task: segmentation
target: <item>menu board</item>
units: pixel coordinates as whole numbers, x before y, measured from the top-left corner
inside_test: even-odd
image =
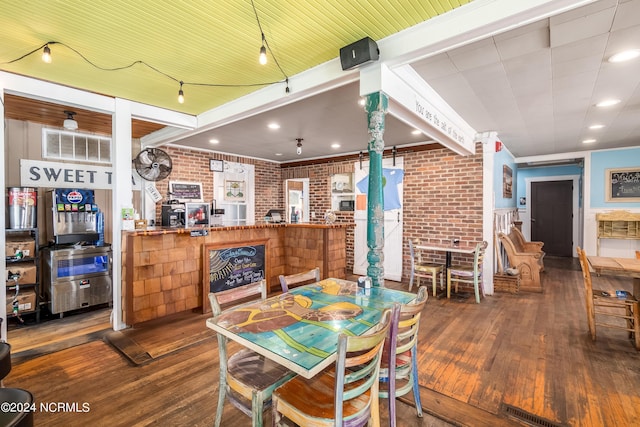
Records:
[[[213,244],[205,246],[204,256],[205,286],[205,294],[222,291],[257,282],[265,278],[266,269],[265,258],[266,241],[250,242],[223,247]]]
[[[607,193],[606,202],[636,202],[640,201],[640,167],[634,168],[610,169],[606,170],[607,189]]]
[[[174,200],[185,201],[203,201],[202,188],[202,184],[195,182],[187,182],[169,181],[169,193],[170,199]]]

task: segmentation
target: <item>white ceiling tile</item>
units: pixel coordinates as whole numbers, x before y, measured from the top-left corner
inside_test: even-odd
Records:
[[[631,0],[633,1],[624,2],[619,5],[617,10],[615,16],[612,28],[613,31],[633,26],[638,24],[638,18],[640,15],[640,0]]]
[[[569,61],[564,61],[553,64],[552,73],[554,79],[559,78],[566,77],[570,78],[577,73],[588,71],[597,71],[602,64],[602,55],[595,55],[582,57]]]
[[[457,49],[448,55],[458,70],[463,71],[491,64],[499,63],[500,58],[492,39],[487,39],[487,41],[480,42]]]
[[[506,38],[501,40],[496,37],[495,42],[496,47],[501,59],[506,60],[516,57],[549,48],[549,31],[547,27],[540,27],[516,37]]]
[[[555,16],[551,17],[550,21],[552,25],[557,25],[580,18],[582,18],[607,9],[615,9],[615,8],[619,0],[598,0],[600,1],[595,1],[589,4]]]
[[[440,77],[457,73],[458,71],[454,64],[447,55],[443,53],[411,64],[415,71],[422,76],[424,80],[436,79]]]
[[[614,54],[627,49],[640,49],[640,19],[636,18],[636,25],[625,28],[624,29],[612,32],[609,37],[604,56],[605,59]]]
[[[608,33],[611,27],[614,14],[616,8],[611,8],[580,18],[558,24],[554,24],[553,20],[551,21],[550,40],[550,44],[552,48],[576,41],[581,39],[603,34]]]
[[[571,61],[579,58],[597,55],[602,57],[606,48],[608,39],[609,38],[608,34],[603,34],[577,41],[560,46],[552,48],[552,60],[553,64],[565,61]]]

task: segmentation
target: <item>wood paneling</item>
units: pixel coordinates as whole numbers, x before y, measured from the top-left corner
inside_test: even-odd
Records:
[[[21,97],[5,93],[5,117],[17,120],[38,123],[54,128],[62,128],[63,122],[67,117],[64,111],[69,110],[76,113],[75,118],[79,126],[78,131],[106,135],[112,135],[112,124],[111,115],[43,101],[30,98]],[[132,138],[140,138],[164,127],[164,125],[140,120],[132,119]]]

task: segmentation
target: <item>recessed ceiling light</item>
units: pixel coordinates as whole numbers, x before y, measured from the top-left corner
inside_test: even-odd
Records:
[[[421,131],[416,129],[417,130],[413,130],[412,133],[411,131],[412,135],[420,135],[422,132]]]
[[[621,102],[619,99],[606,99],[596,104],[597,107],[606,107],[615,105]]]
[[[219,140],[217,139],[211,139],[210,138],[209,143],[214,144],[218,144],[219,142]]]
[[[640,56],[640,49],[632,49],[624,51],[615,54],[608,58],[608,61],[612,63],[622,62],[634,59]]]
[[[588,143],[592,143],[596,142],[596,139],[586,139],[582,141],[582,142],[586,144]]]
[[[596,124],[589,126],[589,129],[593,130],[600,129],[604,128],[605,126],[601,124]]]
[[[360,106],[364,106],[365,104],[365,100],[366,99],[362,98],[358,101],[358,103]]]
[[[338,149],[336,148],[340,148],[341,145],[338,143],[333,143],[332,145],[331,143],[331,148]]]
[[[281,156],[284,154],[282,153],[275,153],[275,156]]]
[[[272,129],[276,130],[274,129],[279,129],[280,127],[281,126],[277,123],[269,123],[268,126],[268,128]]]

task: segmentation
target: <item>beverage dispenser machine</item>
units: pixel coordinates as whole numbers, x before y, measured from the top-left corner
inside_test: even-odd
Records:
[[[100,233],[103,229],[100,223],[102,215],[95,202],[93,189],[55,189],[47,194],[46,201],[47,235],[50,245],[42,251],[44,263],[43,274],[43,293],[51,313],[56,314],[87,307],[112,302],[112,253],[111,246],[104,243]]]
[[[47,236],[49,241],[56,245],[75,244],[82,242],[89,243],[94,243],[99,240],[98,227],[98,207],[95,203],[93,190],[85,189],[54,189],[47,194],[46,200]]]

